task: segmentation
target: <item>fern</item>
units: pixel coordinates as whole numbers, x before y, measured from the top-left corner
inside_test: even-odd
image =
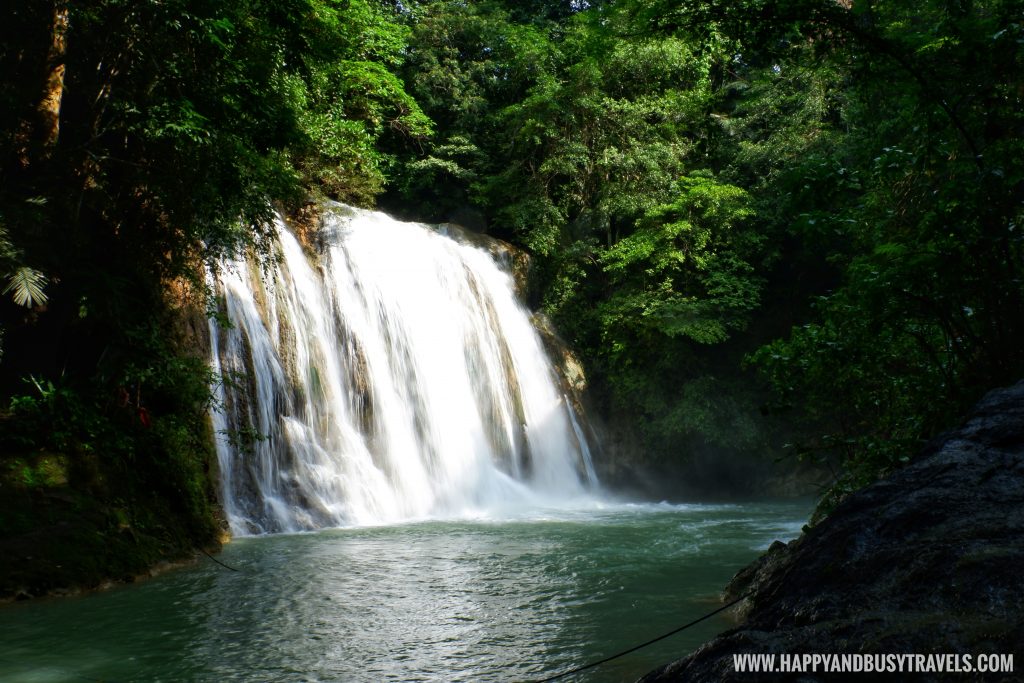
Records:
[[[3,293],[12,295],[13,300],[19,305],[29,307],[46,303],[47,297],[43,290],[47,282],[46,278],[41,272],[29,267],[20,267],[8,276],[8,283]]]

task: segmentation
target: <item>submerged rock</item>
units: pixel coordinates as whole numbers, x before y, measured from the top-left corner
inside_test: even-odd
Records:
[[[733,654],[891,653],[988,655],[1012,653],[1016,670],[1023,666],[1024,622],[1024,387],[1024,382],[987,394],[960,428],[936,439],[905,468],[847,498],[829,517],[789,544],[778,543],[733,579],[726,592],[727,600],[751,593],[739,606],[746,619],[740,627],[727,631],[690,655],[643,676],[643,683],[674,681],[830,680],[828,673],[762,674],[736,673]],[[1019,680],[1020,674],[974,674],[970,680]],[[915,675],[914,680],[940,680],[949,674]]]

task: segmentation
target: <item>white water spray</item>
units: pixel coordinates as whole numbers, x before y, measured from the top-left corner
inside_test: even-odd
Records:
[[[226,379],[216,390],[221,405],[214,411],[225,508],[234,534],[303,530],[331,526],[477,514],[489,510],[561,502],[583,496],[596,485],[588,444],[526,312],[516,299],[511,279],[485,250],[446,237],[423,225],[395,221],[383,214],[338,206],[325,211],[317,255],[311,260],[296,237],[278,220],[280,259],[266,274],[244,258],[223,266],[215,279],[227,328],[211,323],[213,368]]]

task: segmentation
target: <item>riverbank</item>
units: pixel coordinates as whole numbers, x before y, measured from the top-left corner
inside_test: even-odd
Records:
[[[149,476],[129,476],[97,458],[79,454],[75,456],[44,452],[0,455],[0,603],[54,595],[71,595],[119,583],[131,583],[193,561],[199,548],[213,553],[220,548],[220,526],[210,487],[207,504],[185,511],[181,501],[158,490]]]
[[[1024,547],[1019,540],[1024,537],[1024,385],[1024,381],[1010,388],[989,392],[960,427],[936,439],[905,468],[847,498],[829,517],[789,544],[775,543],[766,554],[735,576],[725,591],[726,601],[750,593],[740,605],[743,624],[716,637],[689,655],[645,675],[642,683],[690,681],[790,680],[794,675],[756,675],[734,671],[733,654],[862,653],[981,654],[1012,654],[1020,666],[1024,634]],[[799,680],[822,680],[828,676],[804,674]],[[1011,680],[1000,673],[987,680]],[[926,674],[921,680],[939,680]]]
[[[732,568],[750,561],[773,537],[792,538],[811,509],[807,503],[767,503],[740,505],[582,504],[577,506],[493,511],[484,518],[436,520],[237,538],[217,558],[238,571],[229,571],[205,558],[195,565],[144,583],[72,599],[28,601],[0,608],[0,633],[4,633],[0,680],[221,681],[317,680],[328,681],[534,681],[634,645],[637,634],[662,632],[704,613]],[[631,681],[671,655],[674,644],[695,647],[722,628],[709,620],[667,642],[601,667],[599,680]],[[688,581],[677,580],[681,567]]]

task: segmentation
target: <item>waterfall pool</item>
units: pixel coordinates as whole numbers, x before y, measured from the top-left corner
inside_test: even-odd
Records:
[[[79,597],[11,604],[0,608],[0,680],[25,682],[128,681],[530,681],[590,662],[652,638],[715,609],[718,594],[728,579],[773,541],[795,538],[812,508],[805,502],[704,505],[593,503],[579,507],[446,521],[442,520],[241,538],[227,545],[219,558],[239,571],[229,571],[204,558],[197,564],[144,582]],[[631,681],[657,665],[687,653],[732,623],[724,614],[638,652],[566,680],[585,681]]]

